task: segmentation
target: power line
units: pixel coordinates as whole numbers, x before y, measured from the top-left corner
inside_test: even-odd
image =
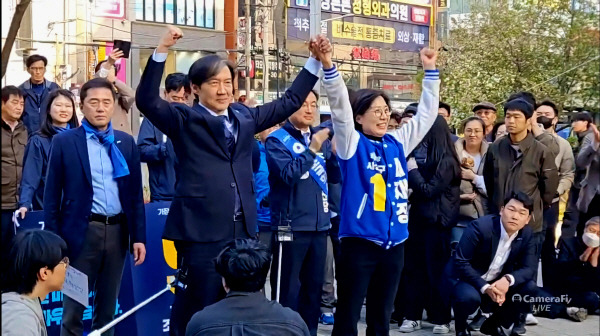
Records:
[[[597,56],[592,58],[582,63],[571,68],[552,77],[545,81],[528,88],[525,89],[527,90],[531,90],[557,78],[578,68],[582,66],[595,60],[600,58],[600,55]],[[506,100],[503,100],[503,101],[496,103],[496,105],[506,102]]]

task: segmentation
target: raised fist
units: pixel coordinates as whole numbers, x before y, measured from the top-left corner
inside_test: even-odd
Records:
[[[164,52],[164,49],[167,49],[171,47],[176,44],[177,40],[178,40],[183,37],[183,33],[180,28],[176,27],[172,25],[167,25],[167,29],[161,38],[158,45],[159,49]]]
[[[422,49],[421,49],[420,53],[421,61],[422,61],[424,70],[436,70],[437,51],[434,50],[427,47],[426,47]]]

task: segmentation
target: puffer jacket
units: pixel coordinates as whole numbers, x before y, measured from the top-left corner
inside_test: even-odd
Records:
[[[16,210],[18,205],[19,197],[18,193],[20,186],[22,176],[23,162],[25,150],[28,140],[28,133],[26,127],[20,120],[14,130],[3,120],[0,120],[1,134],[1,143],[2,163],[1,167],[2,173],[2,196],[1,201],[3,210]]]
[[[487,193],[483,190],[479,188],[471,181],[462,179],[460,186],[460,194],[470,194],[474,192],[477,194],[476,198],[472,201],[460,201],[459,219],[476,219],[487,214],[488,214],[488,202]],[[489,146],[488,141],[482,141],[480,149],[481,161],[478,167],[474,167],[470,168],[475,174],[483,178],[483,171],[485,163],[485,160]],[[461,163],[468,155],[466,152],[465,140],[463,138],[459,138],[455,143],[455,148]],[[461,167],[461,169],[469,169],[467,168]]]

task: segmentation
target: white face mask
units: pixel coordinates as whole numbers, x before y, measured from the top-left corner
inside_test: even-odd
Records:
[[[582,239],[586,246],[593,248],[600,246],[600,237],[598,237],[595,233],[587,232],[583,234]]]

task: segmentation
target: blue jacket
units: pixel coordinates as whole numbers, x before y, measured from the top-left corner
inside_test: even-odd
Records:
[[[22,118],[23,122],[27,129],[29,134],[31,135],[40,129],[41,121],[41,113],[46,110],[47,103],[46,99],[50,91],[61,88],[56,83],[44,79],[44,89],[39,97],[37,96],[32,87],[30,80],[24,82],[18,87],[25,92],[24,110]]]
[[[271,135],[266,141],[267,160],[269,171],[269,180],[271,188],[269,196],[271,208],[271,226],[287,225],[280,220],[290,220],[293,231],[327,231],[330,226],[330,211],[325,212],[322,190],[319,185],[310,175],[306,175],[313,165],[315,156],[308,149],[297,157],[293,156],[283,143]],[[327,139],[322,146],[321,151],[326,162],[326,166],[328,183],[338,183],[341,179],[341,174],[337,160],[331,149],[331,142]],[[304,144],[304,140],[300,132],[289,121],[282,127],[295,139]],[[311,127],[311,135],[314,131]]]
[[[37,132],[30,137],[25,151],[19,203],[19,207],[25,207],[31,210],[43,210],[43,197],[49,154],[52,138]]]
[[[281,98],[255,108],[250,108],[241,104],[231,104],[228,109],[229,115],[236,119],[238,130],[237,140],[232,154],[228,151],[222,121],[197,104],[192,107],[177,103],[169,103],[159,97],[158,92],[162,79],[165,63],[154,61],[151,55],[136,91],[136,106],[153,124],[167,135],[172,141],[178,161],[177,172],[178,180],[186,182],[177,184],[167,220],[163,237],[167,239],[194,242],[212,242],[230,240],[234,235],[233,225],[235,204],[235,193],[239,192],[244,218],[246,232],[250,237],[256,234],[256,217],[257,213],[254,186],[252,179],[252,150],[254,135],[284,120],[300,108],[316,82],[318,78],[305,69],[300,72],[290,87]]]
[[[81,251],[89,223],[93,200],[92,178],[85,131],[83,126],[57,134],[53,137],[48,165],[44,198],[44,221],[47,229],[60,235],[67,242],[69,258],[75,259]],[[117,179],[119,199],[128,223],[121,228],[123,246],[146,242],[146,231],[141,174],[141,168],[138,151],[133,137],[124,132],[115,130],[114,135],[116,144],[126,160],[130,174]]]
[[[269,172],[266,157],[266,151],[265,147],[261,142],[257,140],[259,151],[260,149],[260,162],[258,170],[254,175],[257,209],[257,222],[270,223],[271,219],[269,202],[268,195],[269,197],[270,187],[268,178],[269,176]]]
[[[175,167],[177,162],[172,142],[168,137],[163,141],[166,136],[147,119],[145,118],[142,123],[140,128],[137,142],[137,146],[140,152],[140,160],[147,163],[149,172],[149,183],[152,201],[171,201],[174,194],[176,179],[176,171]]]

